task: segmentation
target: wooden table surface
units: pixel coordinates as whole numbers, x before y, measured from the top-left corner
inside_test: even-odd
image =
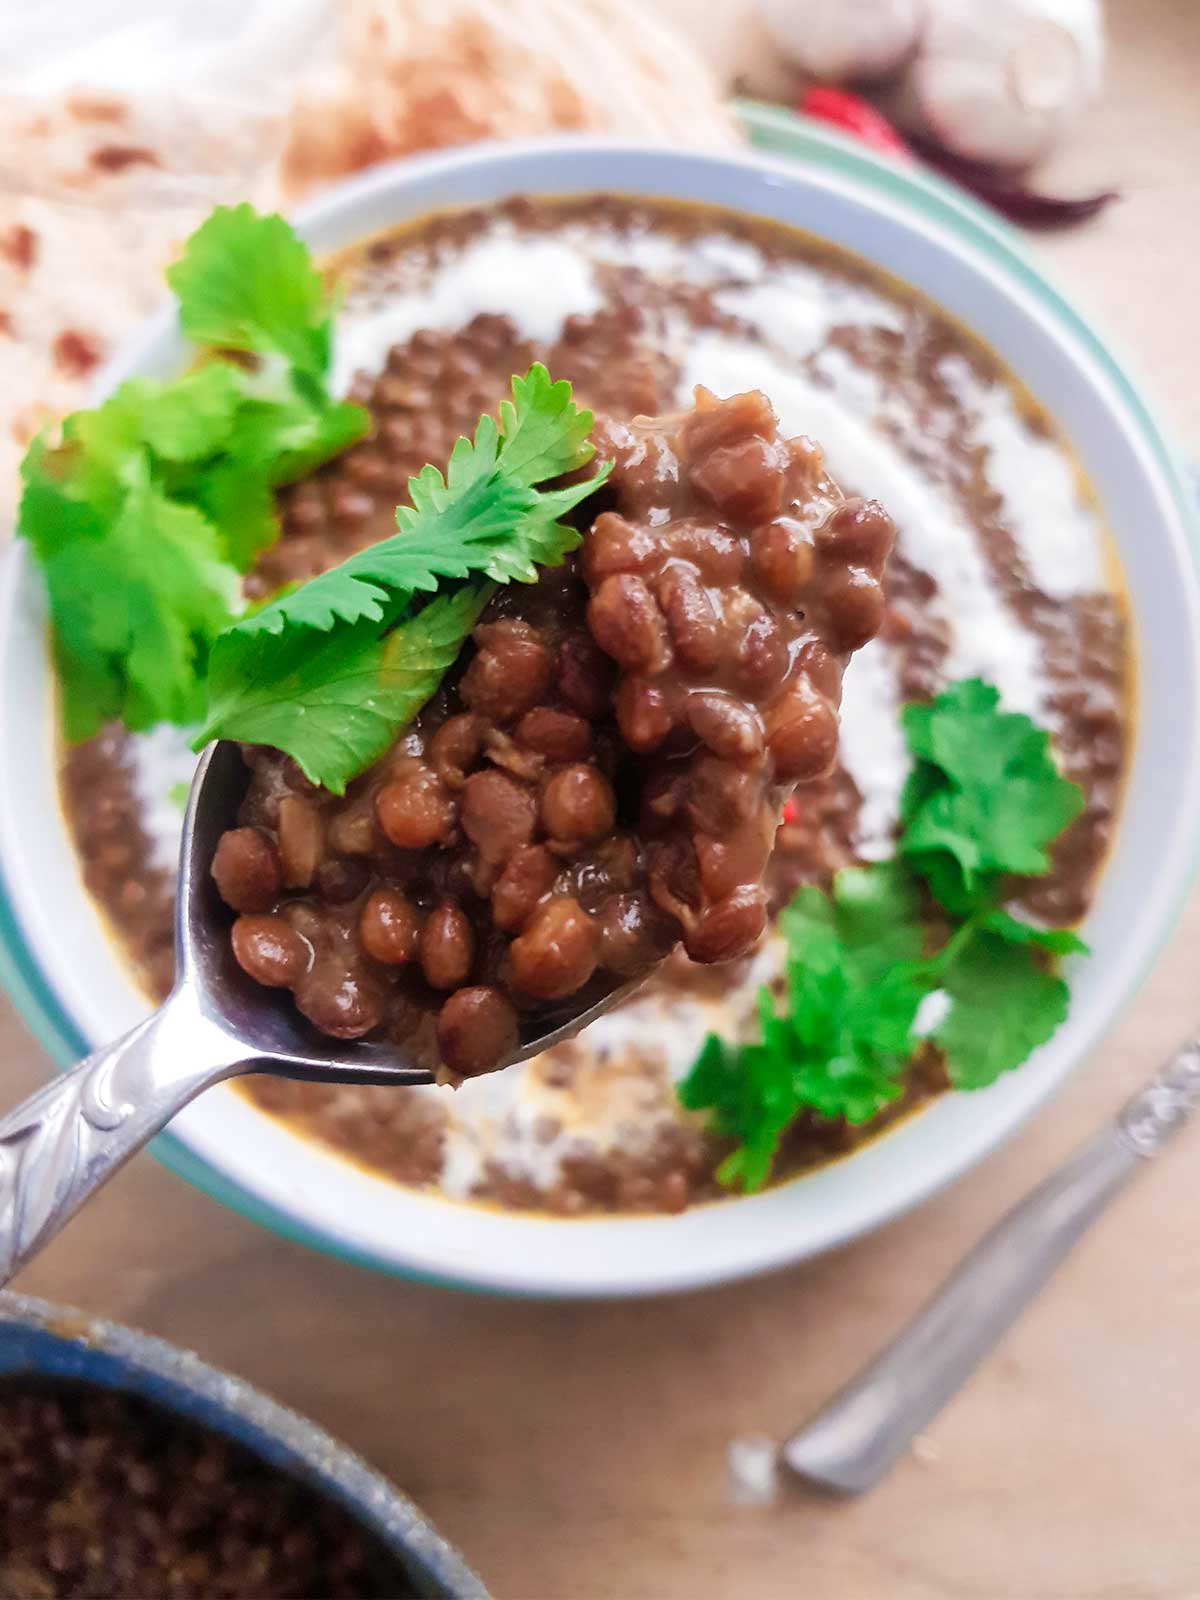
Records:
[[[1164,1156],[1086,1243],[993,1359],[886,1484],[862,1502],[836,1505],[799,1500],[771,1513],[729,1508],[722,1479],[726,1441],[739,1432],[779,1433],[823,1398],[896,1327],[995,1217],[1117,1106],[1126,1092],[1198,1020],[1200,897],[1193,897],[1177,934],[1130,1014],[1045,1113],[998,1154],[921,1210],[831,1258],[754,1283],[660,1302],[559,1305],[477,1297],[392,1281],[282,1242],[192,1190],[148,1157],[139,1158],[18,1281],[20,1288],[129,1322],[200,1351],[318,1419],[410,1490],[505,1600],[743,1600],[1195,1600],[1200,1593],[1200,1234],[1195,1141]],[[1127,0],[1114,8],[1109,94],[1051,174],[1062,186],[1118,183],[1126,198],[1097,224],[1039,246],[1082,305],[1095,311],[1150,386],[1185,445],[1200,457],[1196,264],[1200,257],[1200,3],[1196,0]],[[740,5],[713,0],[695,24],[720,66],[768,83],[762,48]],[[10,1009],[0,1000],[0,1084],[6,1104],[34,1086],[48,1066]],[[656,0],[672,15],[692,17],[695,0]]]

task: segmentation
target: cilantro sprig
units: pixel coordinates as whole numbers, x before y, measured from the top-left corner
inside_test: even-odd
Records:
[[[444,474],[431,464],[411,480],[397,535],[262,607],[244,609],[239,580],[280,534],[274,491],[355,442],[370,426],[365,410],[331,398],[332,305],[319,271],[287,222],[244,205],[218,208],[194,233],[166,277],[178,300],[181,327],[206,353],[203,363],[173,380],[130,379],[100,406],[66,417],[57,443],[37,438],[25,456],[18,530],[32,545],[45,575],[66,738],[80,741],[114,718],[136,732],[160,722],[205,726],[200,742],[221,735],[271,744],[292,754],[311,778],[340,793],[434,693],[497,583],[534,581],[538,567],[557,564],[581,537],[563,518],[604,480],[607,467],[587,481],[546,488],[590,461],[592,417],[540,365],[512,381],[512,399],[456,445]]]
[[[576,408],[566,381],[553,382],[544,367],[535,363],[524,377],[512,378],[512,399],[501,404],[499,421],[483,416],[472,439],[458,439],[444,475],[430,464],[408,483],[410,504],[397,509],[399,532],[273,601],[223,632],[212,651],[207,717],[195,747],[216,736],[272,745],[291,755],[311,780],[336,793],[377,757],[430,697],[471,630],[496,583],[535,581],[539,567],[556,565],[581,542],[581,533],[561,519],[605,481],[608,464],[586,480],[548,489],[544,485],[586,465],[593,455],[591,412]],[[420,597],[434,591],[437,596],[421,607]]]
[[[1014,917],[1003,905],[1018,878],[1042,875],[1050,868],[1049,845],[1082,808],[1082,792],[1057,772],[1045,731],[1021,714],[1002,711],[996,689],[975,678],[954,684],[930,703],[906,706],[901,719],[915,765],[902,796],[897,858],[837,873],[828,895],[813,887],[802,888],[779,918],[786,949],[782,994],[764,986],[758,997],[759,1036],[748,1043],[730,1043],[710,1034],[678,1093],[685,1107],[710,1111],[709,1129],[735,1145],[716,1173],[721,1183],[751,1191],[765,1184],[785,1130],[805,1111],[858,1124],[868,1121],[903,1093],[904,1073],[928,1040],[917,1036],[921,1001],[938,992],[945,1012],[929,1033],[956,1088],[981,1088],[1020,1064],[1054,1033],[1067,1014],[1069,992],[1053,961],[1087,948],[1071,929],[1042,929]]]
[[[710,1033],[690,1074],[679,1085],[680,1098],[687,1108],[712,1108],[711,1131],[737,1144],[718,1170],[720,1182],[753,1190],[767,1181],[780,1137],[805,1107],[827,1117],[866,1122],[895,1096],[897,1078],[913,1051],[909,1034],[926,986],[918,974],[922,945],[918,893],[907,872],[896,863],[839,872],[828,896],[811,887],[801,889],[779,920],[787,945],[782,1009],[773,991],[764,985],[757,998],[761,1038],[749,1044],[731,1044]]]
[[[330,299],[304,245],[282,219],[243,205],[218,208],[191,237],[167,277],[178,299],[183,332],[213,352],[202,364],[172,380],[130,379],[100,406],[66,417],[58,444],[39,436],[25,456],[18,532],[30,541],[45,575],[62,694],[64,733],[71,742],[87,737],[112,718],[137,731],[159,722],[194,723],[204,709],[204,681],[213,644],[240,609],[240,577],[280,534],[272,490],[346,447],[366,431],[369,419],[361,407],[335,401],[328,392],[332,324]],[[223,351],[250,357],[249,362],[225,359]]]
[[[296,373],[322,383],[328,373],[332,348],[332,318],[324,283],[306,247],[280,215],[259,216],[247,203],[234,208],[218,207],[192,235],[180,260],[167,270],[167,280],[179,299],[183,331],[198,344],[247,352],[281,355]]]
[[[1077,816],[1084,803],[1081,789],[1059,774],[1050,755],[1048,734],[1023,714],[1001,711],[998,690],[977,678],[955,683],[930,703],[911,703],[902,710],[902,726],[915,763],[901,800],[901,852],[930,884],[937,899],[950,911],[968,912],[996,899],[1004,875],[1043,876],[1050,868],[1047,846]]]

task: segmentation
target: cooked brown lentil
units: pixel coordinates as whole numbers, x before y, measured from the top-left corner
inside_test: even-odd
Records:
[[[346,1038],[374,1035],[428,1049],[430,1017],[441,1067],[458,1078],[499,1066],[516,1045],[518,1017],[648,971],[678,939],[703,964],[737,959],[755,944],[767,925],[766,869],[782,805],[793,786],[828,772],[837,754],[837,706],[845,660],[878,629],[885,609],[880,581],[894,529],[877,502],[842,499],[809,439],[784,440],[766,397],[753,392],[722,401],[701,389],[683,417],[598,424],[598,453],[613,464],[605,509],[586,530],[579,554],[536,584],[501,591],[477,628],[458,676],[341,799],[315,789],[283,755],[250,748],[251,779],[238,826],[222,835],[211,869],[222,897],[234,912],[233,951],[255,981],[292,990],[298,1008],[320,1031]],[[573,674],[587,660],[586,688]]]
[[[394,1556],[344,1510],[302,1483],[268,1466],[245,1448],[141,1398],[80,1382],[0,1381],[0,1594],[7,1600],[278,1600],[403,1599],[418,1592]]]

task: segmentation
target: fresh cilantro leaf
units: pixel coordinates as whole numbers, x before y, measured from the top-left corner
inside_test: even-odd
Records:
[[[198,337],[271,356],[255,369],[212,358],[168,383],[143,377],[127,381],[99,406],[65,418],[60,445],[36,439],[25,456],[18,533],[30,540],[46,576],[66,737],[84,738],[111,717],[138,729],[156,720],[195,722],[201,702],[200,684],[212,639],[231,619],[238,578],[279,535],[273,487],[307,471],[363,434],[370,420],[360,407],[333,402],[323,387],[328,355],[329,309],[320,279],[302,244],[279,218],[259,218],[248,206],[214,214],[189,243],[177,268],[185,327]]]
[[[1002,1074],[1021,1065],[1035,1049],[1049,1039],[1068,1014],[1069,995],[1066,983],[1039,963],[1032,950],[985,932],[967,944],[945,973],[942,984],[951,1002],[950,1012],[931,1036],[944,1053],[950,1079],[958,1088],[975,1089],[989,1085]]]
[[[89,737],[107,718],[118,717],[132,730],[144,729],[159,721],[186,723],[195,720],[203,703],[203,682],[212,643],[231,619],[237,588],[235,573],[221,561],[213,529],[195,509],[169,501],[152,482],[146,460],[133,468],[122,506],[111,522],[96,522],[85,532],[82,517],[88,507],[64,495],[55,501],[38,481],[27,487],[20,514],[28,536],[35,542],[47,579],[58,664],[63,675],[65,730],[71,740]],[[70,506],[73,517],[59,520],[54,511]]]
[[[1069,928],[1044,928],[1019,920],[1003,909],[996,909],[985,913],[977,920],[980,930],[995,935],[1010,944],[1035,947],[1053,955],[1088,954],[1090,949],[1074,930]]]
[[[843,1118],[854,1125],[867,1122],[902,1092],[901,1074],[912,1052],[911,1032],[917,1009],[927,989],[916,970],[898,970],[870,985],[854,982],[847,973],[832,970],[789,981],[790,1018],[779,1018],[765,1040],[779,1050],[789,1049],[789,1035],[801,1052],[792,1060],[792,1085],[798,1108],[810,1108],[826,1119]]]
[[[236,460],[244,466],[260,469],[274,485],[292,481],[360,438],[369,426],[369,414],[360,406],[346,402],[335,402],[295,383],[295,373],[274,369],[254,372],[238,371],[242,402],[237,415]]]
[[[361,406],[347,401],[311,406],[307,424],[297,428],[288,440],[286,448],[262,451],[270,483],[275,486],[294,482],[363,437],[370,427],[370,414]]]
[[[827,1117],[843,1116],[852,1123],[866,1121],[901,1091],[896,1077],[911,1052],[909,1039],[916,1010],[929,985],[920,968],[921,927],[913,918],[918,901],[902,870],[888,863],[837,873],[829,898],[813,887],[801,889],[779,921],[787,942],[786,974],[788,1010],[786,1018],[776,1017],[764,1038],[793,1062],[793,1086],[798,1102]]]
[[[198,745],[220,728],[220,736],[287,749],[311,781],[340,795],[347,781],[383,753],[399,728],[412,719],[431,696],[457,656],[494,588],[479,582],[436,597],[410,617],[395,624],[388,613],[380,620],[365,619],[333,633],[307,629],[290,629],[280,637],[260,632],[239,640],[236,630],[223,634],[213,653],[209,679],[209,724]]]
[[[164,462],[199,462],[218,454],[229,444],[240,402],[242,373],[226,363],[211,361],[166,384],[144,379],[132,379],[117,391],[116,400],[127,397],[137,405],[138,432],[142,441]]]
[[[929,705],[906,708],[903,722],[916,762],[902,798],[901,854],[896,860],[838,872],[827,895],[812,887],[801,890],[778,919],[787,947],[783,996],[760,990],[758,1037],[741,1045],[710,1037],[678,1092],[685,1106],[710,1110],[709,1130],[734,1145],[716,1172],[721,1183],[752,1189],[767,1181],[780,1142],[794,1118],[806,1112],[859,1124],[873,1117],[902,1092],[905,1071],[926,1041],[913,1035],[920,1002],[936,989],[945,992],[950,1010],[928,1037],[943,1052],[951,1079],[960,1088],[981,1087],[1017,1065],[1052,1034],[1067,1013],[1067,987],[1052,968],[1055,958],[1087,949],[1072,929],[1041,929],[1014,917],[1001,903],[1005,883],[1014,874],[1038,875],[1049,869],[1046,847],[1079,810],[1080,792],[1054,769],[1046,734],[1023,716],[1003,713],[995,689],[973,680],[954,685]],[[939,908],[934,918],[920,880]],[[935,936],[942,948],[925,953]]]
[[[904,852],[901,858],[926,885],[934,901],[953,917],[965,919],[975,914],[982,906],[1000,898],[1001,886],[999,881],[989,876],[968,889],[958,857],[943,851]]]
[[[228,439],[238,401],[238,374],[226,365],[215,363],[190,371],[171,383],[145,378],[127,380],[99,406],[72,414],[63,421],[63,442],[72,448],[78,482],[90,492],[95,489],[91,474],[105,474],[118,480],[147,449],[166,463],[196,462],[219,452]]]
[[[828,955],[849,961],[860,978],[867,983],[900,965],[921,958],[923,938],[918,920],[922,900],[913,878],[902,862],[891,861],[844,869],[835,875],[830,898],[811,887],[801,890],[781,915],[780,926],[794,958],[814,950],[820,942],[819,927],[836,937],[836,944],[827,945]]]
[[[302,373],[324,380],[330,365],[332,319],[323,281],[305,246],[281,216],[259,214],[247,202],[234,207],[219,206],[190,237],[179,260],[167,271],[167,281],[179,300],[181,324],[186,335],[199,344],[265,355],[279,354]]]
[[[777,1057],[765,1046],[732,1047],[710,1033],[689,1076],[678,1086],[682,1105],[694,1109],[712,1108],[711,1130],[720,1137],[738,1142],[725,1159],[716,1173],[721,1184],[751,1191],[761,1187],[768,1177],[780,1137],[796,1115],[797,1106],[788,1071],[781,1071]]]
[[[996,878],[1004,874],[1038,876],[1050,869],[1046,847],[1083,808],[1082,791],[1058,772],[1050,752],[1048,734],[1023,714],[1000,711],[997,689],[975,678],[954,684],[928,704],[910,704],[902,710],[903,731],[918,763],[902,797],[900,850],[905,856],[922,862],[921,871],[940,880],[954,911],[966,901],[990,897]],[[950,857],[958,871],[948,870],[938,858]]]
[[[241,620],[222,641],[214,662],[209,712],[197,745],[218,736],[270,743],[296,757],[310,778],[337,792],[384,749],[388,741],[424,702],[380,692],[381,658],[371,653],[385,632],[408,617],[414,596],[471,576],[496,582],[535,581],[539,566],[558,564],[580,541],[580,533],[560,519],[605,480],[607,467],[583,482],[552,490],[541,489],[539,475],[575,469],[591,458],[591,413],[574,407],[568,383],[552,383],[541,365],[513,381],[513,399],[502,407],[502,423],[482,417],[473,439],[458,439],[444,475],[429,464],[409,483],[410,504],[397,510],[399,534],[362,551]],[[332,707],[336,700],[346,718],[357,707],[351,731],[339,739],[331,716],[314,717],[315,703]],[[343,659],[354,662],[353,671],[342,671]]]
[[[73,446],[51,451],[41,436],[32,440],[20,467],[22,487],[17,527],[30,542],[39,561],[44,562],[69,541],[102,538],[107,519],[121,502],[121,486],[111,473],[85,488],[79,481],[76,465],[80,452]]]
[[[369,425],[368,414],[356,405],[321,403],[290,393],[274,399],[263,394],[252,378],[229,367],[220,369],[232,373],[241,397],[235,413],[233,431],[224,452],[207,459],[190,472],[175,471],[170,480],[174,493],[200,507],[217,528],[224,554],[240,573],[249,571],[260,553],[276,542],[280,529],[275,503],[274,488],[300,476],[360,438]]]
[[[445,475],[431,464],[409,481],[410,504],[397,509],[398,535],[366,548],[239,624],[239,635],[260,632],[280,635],[293,626],[324,630],[365,619],[379,621],[393,597],[437,589],[439,581],[479,573],[499,582],[535,580],[538,565],[555,565],[581,541],[578,531],[557,520],[597,489],[607,475],[607,465],[589,480],[557,491],[541,491],[529,473],[586,463],[594,447],[579,443],[579,430],[590,431],[593,414],[573,407],[568,383],[551,384],[544,367],[536,364],[524,380],[513,378],[513,405],[506,404],[506,418],[516,440],[536,441],[536,447],[507,456],[508,438],[490,416],[482,417],[473,439],[460,438],[453,448]]]
[[[500,403],[500,431],[503,441],[499,459],[504,471],[528,483],[542,483],[586,464],[595,453],[589,437],[593,420],[591,412],[578,410],[573,402],[571,384],[565,380],[552,381],[546,368],[538,362],[523,377],[513,376],[512,399]]]
[[[266,475],[231,459],[213,462],[196,482],[186,486],[197,508],[208,520],[216,533],[223,558],[240,574],[249,571],[259,554],[273,546],[279,536],[280,528],[274,493]]]
[[[904,868],[888,863],[838,873],[830,897],[811,887],[800,890],[779,920],[787,942],[786,983],[782,1006],[767,986],[759,992],[759,1038],[744,1045],[729,1045],[711,1036],[678,1092],[685,1107],[712,1110],[711,1130],[738,1143],[717,1172],[721,1182],[753,1190],[766,1181],[781,1135],[803,1110],[864,1123],[902,1092],[902,1071],[912,1053],[912,1027],[920,1001],[933,983],[919,959],[923,934],[915,915],[920,899]]]

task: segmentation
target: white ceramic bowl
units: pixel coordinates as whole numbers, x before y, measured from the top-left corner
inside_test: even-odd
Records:
[[[608,190],[700,200],[774,217],[845,245],[922,289],[991,344],[1064,427],[1098,490],[1123,558],[1140,640],[1137,735],[1122,824],[1085,933],[1095,953],[1074,968],[1071,1018],[1029,1064],[985,1092],[947,1096],[851,1157],[760,1195],[702,1206],[675,1217],[558,1220],[475,1208],[405,1191],[293,1135],[227,1088],[212,1090],[183,1114],[156,1147],[164,1159],[216,1196],[294,1237],[393,1272],[518,1293],[609,1295],[676,1290],[767,1270],[823,1251],[893,1217],[957,1176],[1006,1137],[1088,1053],[1133,993],[1174,920],[1192,871],[1200,803],[1200,593],[1182,480],[1141,399],[1092,332],[1022,254],[1008,231],[938,182],[883,164],[843,141],[762,111],[747,113],[757,141],[788,157],[721,157],[579,141],[484,147],[380,169],[333,191],[299,219],[310,244],[321,253],[435,208],[495,199],[514,192],[554,194]],[[35,1031],[62,1063],[130,1027],[144,1010],[83,891],[55,791],[50,675],[39,579],[19,549],[6,564],[0,614],[0,970]],[[169,375],[183,354],[174,322],[164,315],[107,375],[109,383],[134,371]]]

